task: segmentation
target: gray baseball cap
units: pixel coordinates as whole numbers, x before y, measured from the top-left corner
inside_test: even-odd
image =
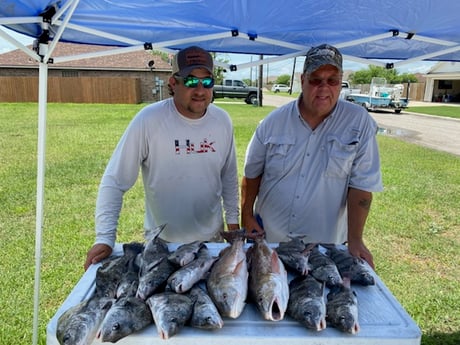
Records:
[[[193,69],[198,68],[204,68],[212,74],[213,72],[213,59],[210,53],[203,49],[197,46],[193,46],[180,50],[174,57],[172,65],[172,74],[182,76],[180,77],[185,77],[189,75]]]
[[[324,65],[331,65],[337,68],[342,73],[342,56],[338,49],[330,45],[326,44],[323,44],[316,47],[313,47],[307,52],[303,70],[305,73],[310,74],[319,68]]]

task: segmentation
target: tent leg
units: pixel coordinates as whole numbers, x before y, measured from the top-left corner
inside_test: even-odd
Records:
[[[47,89],[48,67],[46,63],[41,62],[39,65],[39,88],[38,111],[38,116],[37,163],[37,179],[36,202],[36,229],[35,252],[35,271],[34,294],[33,336],[33,345],[37,345],[38,341],[39,311],[40,283],[41,256],[42,244],[42,235],[44,203],[44,188],[45,166],[46,132]]]

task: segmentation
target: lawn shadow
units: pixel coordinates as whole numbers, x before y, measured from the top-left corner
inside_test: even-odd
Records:
[[[453,333],[435,333],[427,335],[422,335],[421,345],[459,345],[460,343],[460,331]]]

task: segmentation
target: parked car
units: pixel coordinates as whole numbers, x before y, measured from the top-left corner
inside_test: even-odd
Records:
[[[281,92],[288,92],[290,91],[290,87],[288,85],[282,84],[274,84],[272,87],[271,91],[276,93]]]
[[[214,85],[213,92],[213,99],[226,97],[231,98],[239,98],[244,99],[247,104],[254,104],[258,97],[258,91],[260,96],[262,95],[262,90],[258,90],[257,87],[250,87],[244,82],[240,80],[235,80],[227,79],[222,81],[224,82],[219,85]]]

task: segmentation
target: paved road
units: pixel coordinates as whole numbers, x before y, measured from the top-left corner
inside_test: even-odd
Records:
[[[393,112],[370,112],[371,116],[376,120],[379,126],[385,134],[399,137],[404,140],[438,150],[448,152],[455,155],[460,156],[460,120],[434,116],[411,113],[407,111],[403,111],[400,115]],[[292,98],[281,96],[264,94],[263,104],[278,107],[292,100]],[[438,105],[438,104],[419,102],[412,102],[412,106],[427,105]],[[457,105],[458,110],[460,113],[460,106]]]
[[[376,120],[378,124],[387,134],[400,137],[404,140],[434,149],[451,153],[460,157],[460,120],[405,112],[398,115],[393,113],[371,112],[371,116]],[[460,111],[460,107],[457,109]]]

